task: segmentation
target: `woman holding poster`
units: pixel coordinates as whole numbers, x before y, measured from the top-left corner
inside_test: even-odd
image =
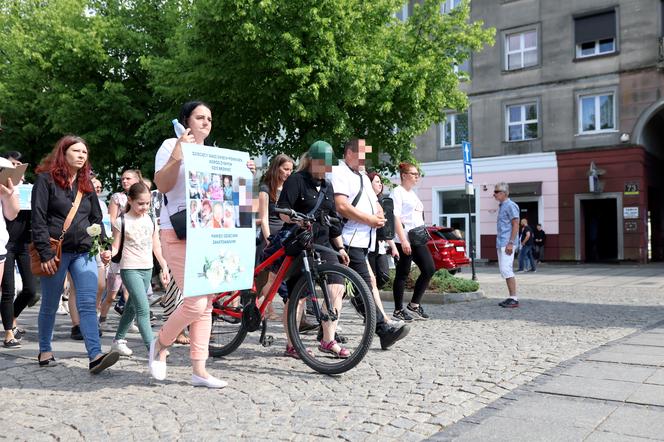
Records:
[[[160,215],[161,238],[164,257],[168,263],[176,283],[184,292],[184,301],[168,319],[150,346],[149,357],[149,366],[151,374],[155,379],[162,380],[166,378],[166,348],[173,344],[180,331],[189,326],[190,334],[190,356],[192,363],[192,385],[210,388],[222,388],[228,384],[224,381],[213,377],[206,370],[205,363],[209,353],[208,348],[211,329],[211,315],[213,294],[198,296],[186,296],[186,289],[184,285],[184,275],[186,248],[186,239],[178,239],[170,218],[186,207],[186,180],[183,160],[182,143],[204,144],[212,129],[212,117],[210,107],[201,101],[192,101],[184,104],[181,109],[179,119],[186,131],[179,137],[165,140],[156,155],[155,164],[155,182],[158,188],[165,196],[165,204]],[[251,160],[247,165],[251,171],[255,173],[255,165]]]

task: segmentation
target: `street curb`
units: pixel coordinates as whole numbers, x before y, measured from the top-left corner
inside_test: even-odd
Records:
[[[421,301],[422,304],[447,304],[474,301],[487,298],[483,290],[479,290],[474,292],[447,293],[431,292],[425,292],[425,293]],[[391,291],[380,291],[380,296],[383,301],[393,302],[394,298]]]

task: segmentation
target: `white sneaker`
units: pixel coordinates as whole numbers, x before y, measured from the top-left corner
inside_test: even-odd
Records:
[[[139,333],[139,329],[136,324],[132,322],[128,330],[133,333]]]
[[[134,353],[133,352],[127,345],[127,341],[123,339],[117,340],[114,339],[112,342],[111,349],[117,351],[120,355],[125,356],[130,356]]]
[[[208,374],[208,378],[203,378],[196,375],[192,373],[192,385],[196,387],[204,387],[216,389],[223,388],[229,384],[227,382],[216,378]]]
[[[153,378],[157,380],[163,380],[166,378],[167,368],[167,364],[154,358],[155,349],[158,337],[151,342],[149,350],[149,359],[148,363],[150,372]]]
[[[56,314],[61,315],[68,315],[69,313],[67,309],[62,302],[60,302]]]

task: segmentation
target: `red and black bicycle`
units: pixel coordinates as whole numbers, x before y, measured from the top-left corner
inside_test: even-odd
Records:
[[[225,356],[236,350],[250,333],[260,330],[259,344],[268,347],[275,340],[267,331],[266,309],[277,293],[282,282],[286,277],[299,278],[288,298],[288,332],[293,346],[303,362],[316,371],[326,374],[340,374],[353,368],[363,359],[371,345],[376,324],[374,299],[368,286],[357,272],[337,262],[321,262],[317,251],[322,250],[338,255],[334,250],[315,244],[313,240],[313,223],[333,223],[335,219],[323,214],[317,217],[292,211],[288,209],[276,209],[281,213],[288,215],[299,225],[294,232],[282,242],[282,247],[254,269],[254,288],[247,290],[221,293],[213,300],[212,333],[210,345],[210,356],[215,357]],[[317,349],[322,336],[322,325],[327,321],[337,321],[337,339],[351,354],[343,359]],[[257,281],[275,262],[284,258],[265,298],[261,302],[256,295]],[[318,331],[302,332],[299,326],[303,314],[307,316],[308,320],[319,324]]]

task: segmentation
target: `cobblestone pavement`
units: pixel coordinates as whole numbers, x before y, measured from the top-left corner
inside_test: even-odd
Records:
[[[660,267],[642,275],[632,284],[611,282],[602,268],[541,266],[537,274],[518,276],[521,309],[503,310],[496,305],[506,294],[504,283],[495,278],[495,267],[477,269],[487,299],[468,303],[427,306],[431,321],[414,323],[412,333],[390,351],[381,351],[376,341],[362,364],[343,376],[331,377],[316,374],[298,361],[280,356],[285,346],[279,325],[270,325],[276,343],[267,349],[256,345],[257,337],[251,336],[231,357],[207,362],[211,373],[230,382],[226,389],[215,391],[191,388],[187,346],[172,347],[167,382],[152,381],[147,374],[146,352],[136,334],[130,336],[130,346],[137,356],[125,360],[98,376],[88,375],[83,343],[68,340],[68,317],[58,316],[54,347],[59,366],[40,369],[36,362],[36,308],[26,310],[21,323],[28,331],[21,349],[0,349],[0,386],[6,411],[0,418],[4,438],[23,440],[233,440],[245,438],[255,440],[309,440],[324,437],[337,437],[348,440],[421,440],[470,415],[505,394],[565,360],[664,319],[664,296]],[[567,277],[556,276],[557,285],[545,285],[548,276],[568,273]],[[104,333],[104,348],[109,348],[111,332]],[[570,279],[580,278],[580,282],[567,284]],[[588,278],[597,271],[601,277]]]

